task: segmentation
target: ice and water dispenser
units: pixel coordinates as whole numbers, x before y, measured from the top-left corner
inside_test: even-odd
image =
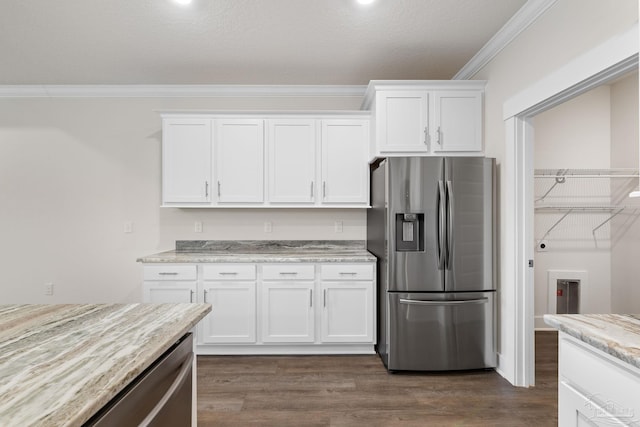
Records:
[[[395,217],[395,222],[396,240],[395,245],[396,251],[424,251],[424,213],[397,213]]]

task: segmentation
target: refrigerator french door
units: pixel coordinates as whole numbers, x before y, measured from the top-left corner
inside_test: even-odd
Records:
[[[379,258],[379,323],[378,352],[389,370],[451,370],[495,367],[495,289],[493,277],[493,215],[494,159],[474,158],[413,157],[386,159],[373,168],[371,177],[372,207],[368,213],[367,245],[369,250]]]

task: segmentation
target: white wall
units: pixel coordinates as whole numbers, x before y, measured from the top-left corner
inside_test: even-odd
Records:
[[[0,99],[0,247],[0,303],[121,302],[141,301],[141,265],[135,262],[138,257],[174,248],[175,240],[210,239],[347,239],[364,240],[366,236],[366,212],[362,209],[347,210],[343,209],[270,209],[222,210],[160,208],[160,159],[161,121],[155,110],[168,109],[296,110],[359,109],[361,97],[330,97],[300,98],[273,97],[269,98],[118,99],[106,98]],[[45,282],[54,282],[54,296],[44,296]],[[263,233],[263,223],[266,219],[273,223],[273,233]],[[344,221],[343,233],[334,233],[335,220]],[[203,233],[194,233],[195,220],[204,222]],[[133,233],[124,234],[125,221],[134,222]]]
[[[553,270],[584,271],[589,279],[582,283],[580,313],[610,313],[611,277],[610,235],[608,226],[602,227],[596,234],[597,241],[593,239],[592,230],[608,218],[608,213],[587,213],[577,212],[568,214],[545,238],[545,248],[543,252],[538,247],[535,253],[535,328],[547,328],[541,316],[550,312],[548,305],[549,295],[548,282],[549,272]],[[610,88],[606,84],[534,117],[535,140],[534,147],[535,156],[534,167],[538,169],[610,169],[610,139],[611,129]],[[571,178],[567,177],[564,183],[556,185],[544,199],[537,202],[538,205],[567,205],[594,204],[596,200],[604,205],[608,205],[610,194],[610,179]],[[566,212],[537,211],[535,215],[535,245]],[[556,179],[535,179],[535,199],[541,198],[554,183]]]
[[[612,241],[611,258],[611,281],[612,285],[611,300],[611,309],[613,313],[640,313],[640,263],[638,263],[638,254],[640,250],[640,208],[635,212],[630,209],[624,211],[613,220],[611,226]],[[611,164],[613,168],[639,168],[638,128],[639,124],[638,88],[638,74],[636,73],[617,82],[611,86],[611,110],[612,114],[611,129]],[[639,199],[629,199],[625,197],[630,189],[637,190],[638,183],[635,179],[630,182],[616,182],[612,190],[616,202],[628,205],[639,206]]]
[[[486,155],[497,158],[499,200],[503,200],[505,195],[503,182],[505,163],[505,125],[503,119],[503,104],[507,100],[570,61],[601,43],[631,27],[638,19],[638,0],[559,0],[472,78],[487,80],[485,103],[485,137]],[[516,288],[522,289],[523,284],[504,281],[499,276],[499,298],[500,330],[498,342],[500,372],[509,379],[515,379],[516,339],[523,332],[515,330]],[[508,231],[499,217],[500,251],[504,250],[504,239]],[[504,204],[499,201],[499,213],[504,216]],[[504,253],[500,252],[500,258],[504,258]],[[499,272],[502,266],[498,264]]]

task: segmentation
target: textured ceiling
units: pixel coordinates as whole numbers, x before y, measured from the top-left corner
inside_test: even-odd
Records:
[[[501,28],[527,0],[379,0],[365,8],[350,0],[196,0],[188,7],[181,7],[168,0],[2,0],[0,15],[0,85],[29,84],[364,84],[373,79],[450,79]]]

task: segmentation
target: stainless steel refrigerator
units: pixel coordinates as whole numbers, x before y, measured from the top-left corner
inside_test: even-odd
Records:
[[[367,214],[367,249],[378,258],[378,339],[377,350],[389,371],[410,370],[440,371],[490,368],[496,366],[494,256],[494,181],[495,159],[475,157],[398,157],[385,159],[371,167],[371,207]]]

